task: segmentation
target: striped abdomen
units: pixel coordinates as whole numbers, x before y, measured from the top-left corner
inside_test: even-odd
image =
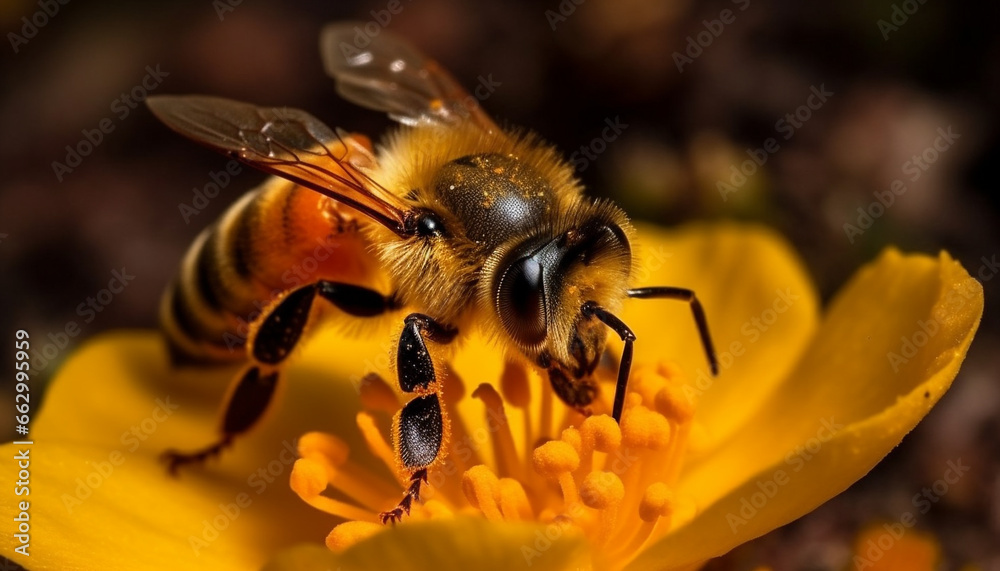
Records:
[[[234,203],[219,220],[200,234],[185,255],[179,273],[166,290],[161,304],[160,319],[175,361],[232,361],[246,358],[245,344],[250,325],[276,297],[287,291],[320,279],[366,284],[376,271],[375,260],[366,250],[367,243],[359,229],[362,220],[351,210],[313,191],[273,177]]]

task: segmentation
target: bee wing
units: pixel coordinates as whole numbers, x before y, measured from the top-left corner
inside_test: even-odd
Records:
[[[473,97],[440,65],[397,36],[383,30],[361,49],[354,42],[361,28],[360,24],[348,22],[326,25],[321,34],[321,52],[326,72],[336,80],[338,92],[346,99],[359,105],[387,113],[392,119],[411,126],[441,125],[455,126],[469,119],[487,132],[499,132],[497,126],[478,104],[477,99]]]
[[[374,158],[360,144],[333,131],[318,119],[301,110],[290,108],[266,108],[223,98],[203,96],[150,96],[146,102],[155,115],[172,129],[215,150],[236,158],[259,169],[282,177],[319,192],[362,212],[400,235],[405,235],[410,211],[402,202],[364,174],[363,169],[374,164]]]

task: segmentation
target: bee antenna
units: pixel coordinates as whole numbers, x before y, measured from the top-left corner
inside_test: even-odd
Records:
[[[595,317],[618,334],[624,342],[624,346],[620,363],[615,393],[612,415],[616,423],[620,423],[633,356],[633,344],[636,338],[634,334],[628,326],[617,317],[601,307],[595,301],[586,301],[581,308],[582,315],[587,318]]]
[[[684,288],[660,286],[662,287],[648,287],[628,290],[627,295],[631,298],[646,299],[665,298],[688,302],[691,308],[693,317],[697,326],[703,347],[713,376],[717,376],[719,371],[718,362],[709,330],[704,310],[694,291]]]

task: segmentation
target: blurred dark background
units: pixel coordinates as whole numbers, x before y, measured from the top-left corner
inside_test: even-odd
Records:
[[[742,0],[713,2],[622,0],[505,1],[401,0],[387,25],[443,63],[469,89],[483,79],[499,83],[482,105],[501,122],[529,127],[577,159],[578,173],[594,194],[613,197],[637,218],[672,224],[694,219],[743,218],[771,225],[795,243],[826,300],[855,270],[891,243],[911,252],[947,250],[973,274],[992,278],[999,268],[997,168],[1000,163],[998,4],[936,0],[809,2]],[[0,90],[0,330],[10,340],[18,328],[30,331],[33,348],[52,348],[35,358],[34,396],[63,358],[82,341],[110,328],[154,328],[158,298],[189,242],[232,201],[265,177],[246,168],[197,214],[180,212],[228,161],[168,131],[127,94],[158,93],[201,93],[306,109],[331,125],[376,135],[391,125],[387,118],[342,102],[323,73],[316,42],[325,21],[386,19],[387,0],[284,3],[250,0],[100,3],[6,0],[0,6],[0,29],[5,32]],[[975,468],[917,524],[941,541],[945,570],[976,563],[980,569],[1000,570],[1000,400],[997,320],[989,309],[956,385],[924,422],[873,473],[820,510],[713,563],[711,569],[748,569],[763,563],[782,569],[842,569],[848,567],[857,531],[871,523],[897,521],[913,494],[943,475],[945,459],[961,457]],[[889,191],[897,178],[907,189],[864,230],[858,212]],[[122,268],[135,279],[105,304],[97,295]],[[102,125],[107,132],[77,164],[65,146],[86,151]],[[607,121],[628,125],[611,141],[599,141]],[[3,378],[0,406],[12,410],[11,378]],[[984,280],[987,300],[994,299],[999,280]],[[0,415],[2,433],[13,435],[10,414]],[[4,370],[12,371],[13,349],[0,354]],[[772,154],[760,150],[772,136],[780,147]],[[742,179],[732,171],[742,166],[753,175]],[[864,232],[849,235],[847,222]]]

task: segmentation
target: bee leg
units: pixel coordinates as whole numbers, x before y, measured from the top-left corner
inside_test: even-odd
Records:
[[[399,384],[403,391],[418,394],[402,408],[394,425],[400,461],[405,468],[412,471],[410,485],[403,498],[395,508],[380,514],[379,519],[384,524],[401,520],[404,514],[408,515],[413,501],[419,501],[420,484],[427,481],[427,468],[438,458],[444,437],[444,417],[439,397],[439,388],[433,363],[425,343],[425,338],[444,344],[451,342],[457,334],[456,329],[440,324],[428,316],[415,313],[406,317],[397,350],[397,371]]]
[[[189,464],[199,464],[221,453],[224,449],[232,444],[234,437],[250,428],[263,413],[271,399],[277,384],[279,374],[277,370],[263,375],[259,366],[252,366],[244,374],[239,377],[224,407],[224,415],[222,425],[222,435],[218,441],[197,451],[187,452],[171,449],[164,452],[161,458],[166,462],[170,475],[176,475],[180,467]]]
[[[280,367],[298,343],[308,322],[314,299],[319,295],[352,316],[371,317],[399,307],[396,300],[369,289],[358,286],[325,281],[321,281],[291,291],[264,314],[248,346],[250,357],[254,363],[237,379],[223,408],[222,435],[218,441],[202,449],[190,453],[169,449],[162,456],[171,474],[176,474],[178,468],[186,464],[199,463],[219,454],[223,449],[231,445],[235,437],[249,430],[263,415],[272,399],[280,377]]]

